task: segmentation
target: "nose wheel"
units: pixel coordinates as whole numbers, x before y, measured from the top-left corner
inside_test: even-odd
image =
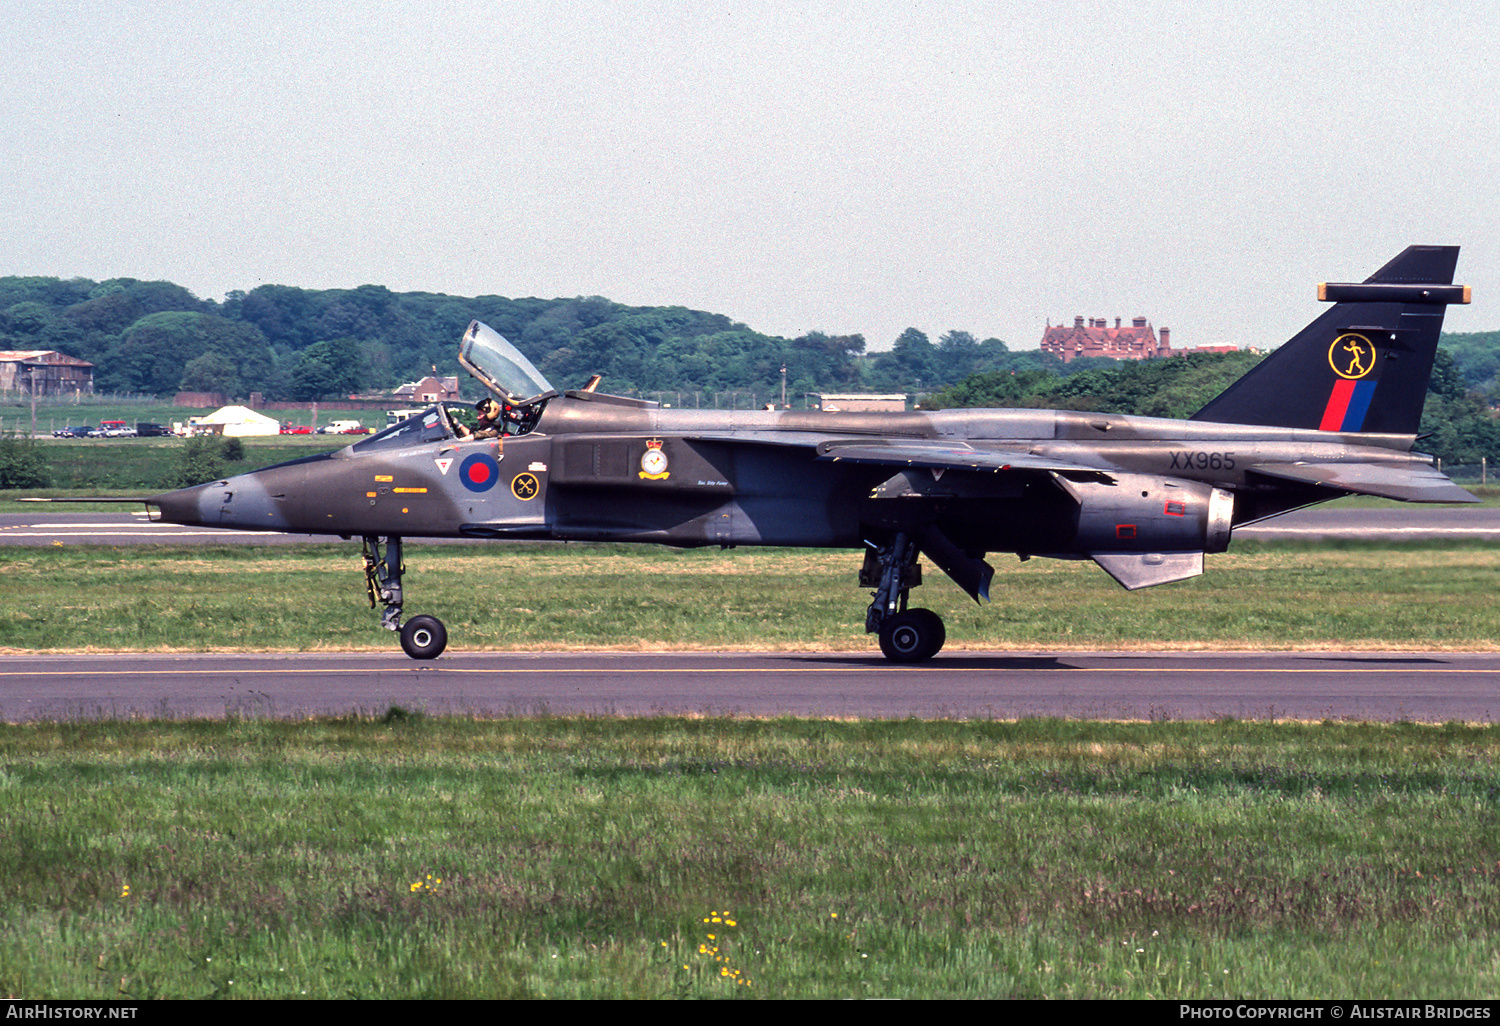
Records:
[[[372,609],[379,603],[383,605],[381,626],[399,633],[402,648],[412,659],[434,659],[446,649],[447,630],[440,620],[430,615],[416,615],[402,625],[403,594],[401,580],[404,569],[400,536],[391,536],[384,538],[384,550],[379,536],[364,536],[363,558],[367,589]]]
[[[403,650],[414,659],[434,659],[443,652],[447,643],[447,634],[445,626],[435,617],[428,615],[418,615],[407,621],[400,631],[400,639]]]

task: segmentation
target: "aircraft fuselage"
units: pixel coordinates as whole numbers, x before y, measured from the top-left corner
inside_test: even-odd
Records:
[[[1049,481],[997,467],[946,474],[943,468],[915,466],[904,473],[916,479],[894,511],[873,492],[892,476],[891,466],[815,458],[818,449],[843,442],[944,441],[985,453],[1039,458],[1157,483],[1196,482],[1242,495],[1233,523],[1238,524],[1317,499],[1316,491],[1288,495],[1285,487],[1263,489],[1278,500],[1265,507],[1256,502],[1252,467],[1303,461],[1426,465],[1427,458],[1403,451],[1410,439],[1348,439],[1325,432],[1041,410],[966,410],[903,413],[737,412],[636,408],[568,397],[554,401],[531,434],[476,441],[451,438],[396,447],[349,447],[158,497],[163,520],[235,529],[335,535],[393,534],[409,537],[495,537],[658,542],[675,545],[767,545],[861,547],[871,523],[897,525],[905,518],[901,505],[922,506],[921,519],[954,518],[971,549],[1053,553],[1070,542],[1072,497]]]

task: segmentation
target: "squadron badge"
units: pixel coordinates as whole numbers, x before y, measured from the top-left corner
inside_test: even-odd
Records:
[[[1340,378],[1351,380],[1361,379],[1369,375],[1375,366],[1376,351],[1372,342],[1361,334],[1346,333],[1337,337],[1330,346],[1328,357],[1330,366]]]
[[[640,459],[640,478],[651,480],[664,480],[670,476],[668,469],[668,458],[663,449],[663,441],[659,439],[649,439],[646,443],[647,448]]]
[[[1336,377],[1319,424],[1320,430],[1353,432],[1362,430],[1378,384],[1376,347],[1366,336],[1348,331],[1334,339],[1328,351],[1328,362]]]
[[[511,489],[514,496],[524,502],[533,499],[540,493],[540,484],[538,478],[529,472],[516,475],[511,482]]]

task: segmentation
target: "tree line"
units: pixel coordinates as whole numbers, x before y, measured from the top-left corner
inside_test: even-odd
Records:
[[[167,395],[180,391],[216,392],[242,397],[256,391],[270,399],[309,400],[391,389],[431,373],[457,375],[456,343],[471,319],[483,320],[517,345],[557,387],[579,386],[595,373],[603,373],[609,390],[626,393],[656,390],[778,392],[784,377],[789,394],[819,391],[923,391],[954,383],[977,371],[1046,364],[1041,353],[1012,354],[1004,342],[951,330],[935,343],[913,328],[904,333],[889,352],[869,353],[864,336],[813,332],[791,339],[759,333],[723,315],[675,307],[629,307],[598,297],[544,300],[393,292],[378,285],[320,291],[273,284],[227,294],[223,301],[203,300],[170,282],[0,277],[0,346],[17,349],[53,349],[92,362],[97,390]]]
[[[417,292],[397,293],[378,285],[321,291],[274,284],[230,293],[222,301],[200,300],[184,287],[160,281],[0,277],[0,349],[55,349],[95,364],[97,390],[170,395],[181,390],[306,401],[388,390],[431,373],[463,376],[456,364],[456,342],[472,319],[484,321],[512,340],[558,388],[581,385],[593,373],[605,374],[605,390],[623,393],[748,391],[779,395],[784,373],[789,396],[812,392],[903,392],[919,396],[925,408],[986,405],[1095,410],[1164,417],[1188,417],[1261,358],[1253,353],[1203,354],[1148,362],[1078,359],[1068,364],[1039,350],[1011,351],[1005,342],[953,329],[933,341],[917,328],[906,329],[887,352],[868,352],[864,336],[810,332],[793,339],[766,335],[721,315],[677,307],[628,307],[600,297],[557,299],[452,296]],[[1500,456],[1500,438],[1489,408],[1500,396],[1500,331],[1443,336],[1423,425],[1425,449],[1455,462]]]

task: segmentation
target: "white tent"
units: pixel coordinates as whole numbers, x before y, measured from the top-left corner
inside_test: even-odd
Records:
[[[279,422],[243,406],[226,406],[197,422],[201,425],[223,425],[222,434],[227,437],[278,435],[280,431]]]

